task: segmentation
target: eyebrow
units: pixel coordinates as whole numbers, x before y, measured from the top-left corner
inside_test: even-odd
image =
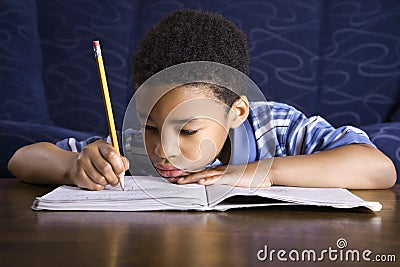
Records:
[[[137,113],[139,116],[140,117],[143,119],[145,119],[149,117],[143,114],[144,113],[137,112]]]
[[[203,118],[195,117],[197,118],[191,118],[181,119],[177,119],[171,120],[172,123],[177,124],[185,124],[189,122],[195,121]]]
[[[170,122],[174,124],[185,124],[189,122],[195,121],[203,118],[199,117],[194,117],[196,118],[191,118],[175,119],[171,120]],[[151,116],[147,116],[142,113],[138,112],[139,117],[143,118],[141,119],[145,119],[147,118],[149,120],[153,120],[149,117]]]

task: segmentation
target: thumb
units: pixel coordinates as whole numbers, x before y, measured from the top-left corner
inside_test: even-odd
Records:
[[[123,156],[121,157],[123,162],[124,168],[125,172],[126,171],[128,170],[130,166],[130,162],[129,161],[126,157]]]

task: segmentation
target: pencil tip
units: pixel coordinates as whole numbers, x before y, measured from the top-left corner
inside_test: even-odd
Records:
[[[125,191],[124,180],[123,178],[120,178],[120,184],[122,191]]]

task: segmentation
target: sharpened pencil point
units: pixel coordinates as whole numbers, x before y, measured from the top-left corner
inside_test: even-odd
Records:
[[[124,191],[125,186],[124,185],[124,177],[120,178],[120,185],[122,190]]]

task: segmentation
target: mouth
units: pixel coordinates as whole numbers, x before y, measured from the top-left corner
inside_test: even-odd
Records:
[[[167,178],[173,178],[182,176],[187,175],[187,173],[186,171],[175,167],[171,165],[158,164],[154,164],[154,166],[159,174],[164,177]]]

